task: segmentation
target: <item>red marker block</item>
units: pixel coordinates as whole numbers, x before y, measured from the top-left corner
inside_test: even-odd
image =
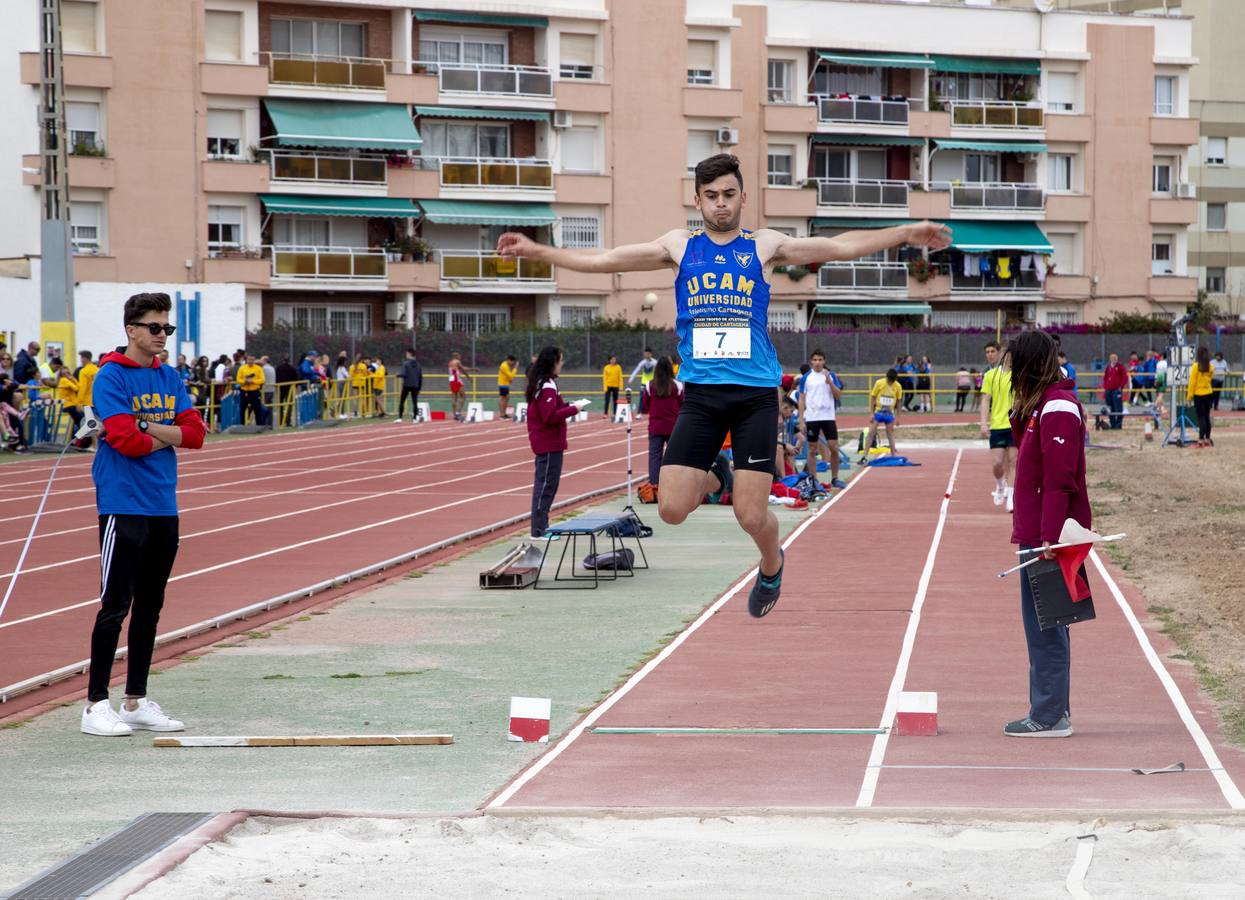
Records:
[[[898,701],[895,727],[897,735],[906,736],[933,736],[938,734],[937,715],[937,694],[933,692],[900,692]]]
[[[543,698],[512,697],[510,715],[508,741],[548,743],[550,728],[551,700]]]

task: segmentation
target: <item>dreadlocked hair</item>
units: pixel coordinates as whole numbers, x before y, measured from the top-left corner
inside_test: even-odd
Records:
[[[1023,423],[1033,415],[1048,388],[1063,379],[1058,360],[1058,346],[1050,335],[1040,330],[1023,332],[1009,342],[1006,352],[1011,364],[1011,377],[1014,400],[1012,417]]]

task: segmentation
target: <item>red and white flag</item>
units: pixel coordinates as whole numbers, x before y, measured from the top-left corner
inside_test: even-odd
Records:
[[[1052,550],[1060,567],[1070,596],[1075,603],[1091,597],[1088,584],[1079,573],[1094,544],[1102,542],[1108,539],[1081,525],[1072,518],[1067,518],[1063,526],[1058,543],[1065,546]]]

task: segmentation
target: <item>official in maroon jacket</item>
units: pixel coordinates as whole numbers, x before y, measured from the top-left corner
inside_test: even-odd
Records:
[[[658,486],[665,448],[668,443],[683,403],[684,393],[682,384],[674,378],[673,365],[669,357],[663,356],[657,362],[652,379],[642,387],[645,408],[649,411],[648,432],[648,462],[649,480],[652,485]]]
[[[1074,393],[1074,382],[1062,376],[1058,360],[1058,346],[1045,331],[1025,332],[1010,342],[1014,404],[1011,421],[1018,452],[1015,478],[1012,542],[1023,549],[1044,548],[1046,557],[1053,557],[1049,546],[1058,542],[1065,519],[1071,518],[1087,528],[1091,528],[1091,511],[1086,489],[1084,448],[1086,441],[1084,412]],[[1006,724],[1004,733],[1019,737],[1070,737],[1073,731],[1069,720],[1070,640],[1066,624],[1041,631],[1027,578],[1021,577],[1021,607],[1030,665],[1030,712],[1025,718]]]
[[[564,452],[567,448],[567,421],[590,403],[586,398],[568,404],[559,394],[556,382],[563,363],[562,353],[558,347],[549,346],[542,349],[529,370],[526,397],[528,403],[527,424],[530,445],[535,457],[535,475],[533,487],[530,534],[534,539],[543,537],[548,526],[549,515],[559,484],[562,469]]]

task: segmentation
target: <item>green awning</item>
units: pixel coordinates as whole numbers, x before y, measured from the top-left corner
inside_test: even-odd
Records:
[[[1047,145],[1039,142],[972,141],[933,139],[938,148],[950,150],[960,150],[990,152],[1031,153],[1043,153],[1047,151]]]
[[[478,24],[508,27],[524,27],[547,28],[549,23],[548,18],[541,16],[515,16],[416,9],[414,13],[416,21],[474,25]]]
[[[549,203],[512,203],[504,202],[441,200],[420,200],[426,220],[438,224],[461,225],[516,225],[537,226],[550,225],[556,222],[557,217]]]
[[[414,109],[418,116],[433,118],[453,118],[519,121],[549,121],[551,115],[546,111],[507,109],[494,109],[418,106]]]
[[[923,146],[924,138],[916,137],[881,135],[843,135],[819,133],[812,136],[813,143],[852,146]]]
[[[879,303],[877,304],[816,304],[814,314],[864,315],[928,315],[933,311],[928,303]]]
[[[264,104],[277,132],[275,142],[281,146],[391,150],[418,150],[422,142],[405,105],[317,100],[264,99]]]
[[[414,218],[419,216],[419,207],[409,199],[383,197],[351,197],[269,194],[259,194],[260,198],[269,213],[292,215],[353,217],[400,218]]]
[[[951,246],[966,252],[979,253],[995,250],[1013,250],[1044,254],[1053,253],[1053,247],[1041,229],[1034,222],[963,220],[951,220],[944,223],[952,228],[952,241]]]
[[[920,69],[934,68],[932,60],[924,55],[914,54],[855,52],[846,52],[821,50],[817,52],[820,59],[834,64],[863,67],[874,67]]]
[[[867,219],[824,217],[817,217],[810,220],[810,228],[835,228],[858,229],[883,228],[911,224],[917,220],[911,219]]]
[[[1039,60],[966,57],[937,55],[931,57],[934,70],[938,72],[957,73],[998,73],[1036,76],[1040,75],[1041,65]]]

